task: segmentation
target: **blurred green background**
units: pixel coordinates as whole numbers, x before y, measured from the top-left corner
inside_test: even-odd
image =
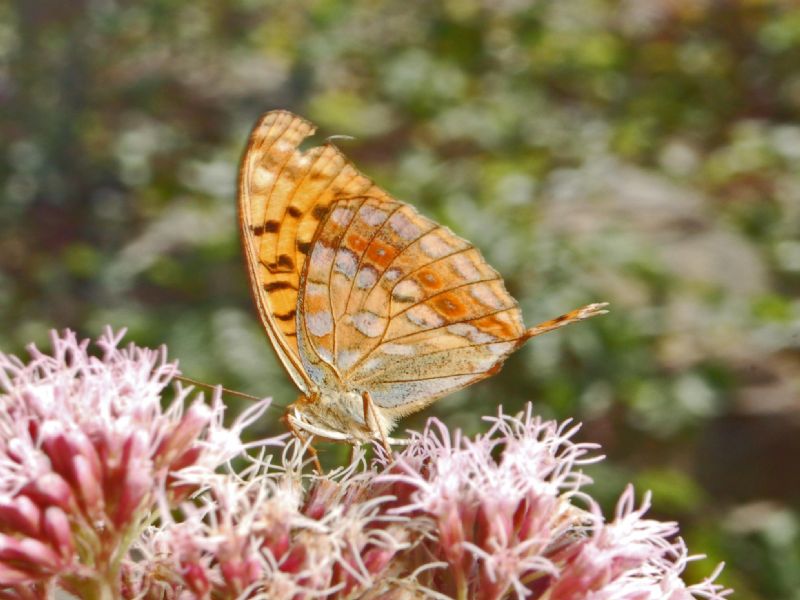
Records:
[[[322,133],[357,136],[337,142],[362,170],[391,192],[475,243],[505,278],[531,325],[589,301],[610,300],[613,313],[537,339],[510,359],[500,375],[440,402],[402,425],[417,427],[432,413],[474,432],[501,401],[508,412],[533,399],[541,415],[583,420],[582,439],[601,442],[610,459],[594,469],[594,494],[610,504],[628,480],[654,492],[655,516],[679,520],[691,550],[710,556],[689,568],[692,582],[726,560],[723,581],[737,589],[736,598],[800,599],[800,128],[800,5],[790,0],[458,0],[440,1],[252,0],[16,0],[0,6],[0,349],[18,353],[31,341],[46,345],[48,329],[69,327],[94,337],[105,324],[129,328],[129,338],[147,346],[166,343],[188,376],[288,402],[297,394],[275,362],[251,305],[235,220],[235,177],[247,133],[261,112],[286,107],[320,124]]]

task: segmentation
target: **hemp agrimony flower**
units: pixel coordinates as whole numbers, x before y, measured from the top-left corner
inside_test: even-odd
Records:
[[[320,475],[312,471],[306,443],[287,435],[245,445],[240,438],[241,429],[263,414],[266,402],[256,403],[229,428],[222,426],[223,407],[217,395],[207,404],[176,383],[174,400],[163,410],[164,394],[178,371],[162,351],[120,346],[121,335],[108,331],[98,340],[99,357],[71,333],[53,337],[52,355],[31,348],[30,363],[0,353],[0,598],[53,598],[60,589],[80,598],[169,599],[399,599],[414,598],[582,600],[720,600],[730,592],[710,579],[687,586],[680,577],[690,558],[674,524],[648,519],[649,495],[637,504],[632,487],[625,490],[610,521],[585,490],[590,481],[581,468],[600,459],[594,445],[572,441],[578,426],[542,421],[530,412],[488,418],[488,432],[469,438],[432,418],[421,433],[411,433],[406,447],[392,458],[377,448],[371,460],[359,449],[350,465]]]
[[[79,342],[73,332],[52,336],[52,355],[30,347],[31,360],[26,364],[14,357],[0,354],[0,569],[0,583],[24,596],[28,592],[43,593],[56,584],[80,597],[106,597],[117,592],[120,566],[129,546],[152,516],[159,490],[166,490],[170,503],[178,503],[194,489],[183,480],[190,471],[210,471],[242,450],[237,432],[225,430],[220,423],[224,407],[218,397],[209,405],[198,398],[188,403],[189,390],[177,385],[175,401],[162,410],[163,391],[177,373],[176,364],[167,362],[165,350],[153,351],[132,346],[119,348],[122,335],[109,330],[98,340],[99,356],[90,355],[87,341]]]

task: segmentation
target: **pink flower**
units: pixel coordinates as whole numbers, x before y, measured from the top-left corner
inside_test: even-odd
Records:
[[[447,564],[447,569],[439,571],[433,580],[436,588],[456,598],[496,599],[512,597],[575,600],[579,598],[655,598],[660,596],[640,595],[667,582],[689,598],[703,590],[709,598],[722,598],[722,590],[710,584],[696,588],[676,587],[685,559],[675,524],[643,519],[650,500],[634,510],[632,488],[627,490],[620,501],[615,521],[605,525],[597,505],[580,489],[590,481],[578,468],[600,459],[592,455],[595,445],[574,443],[571,439],[578,428],[567,423],[560,426],[532,416],[530,405],[518,418],[500,414],[492,422],[489,432],[472,440],[450,434],[444,425],[433,419],[425,430],[378,480],[413,486],[407,502],[391,510],[410,517],[412,521],[432,521],[435,527],[423,544],[431,555]]]
[[[210,407],[197,398],[184,412],[190,390],[177,386],[176,399],[166,411],[161,409],[162,393],[177,372],[176,364],[167,362],[164,350],[154,351],[134,347],[118,348],[123,334],[108,330],[98,341],[100,357],[90,355],[88,341],[79,342],[72,332],[52,336],[53,352],[49,355],[29,347],[32,360],[27,364],[14,357],[0,354],[0,525],[4,534],[0,539],[0,585],[13,586],[26,582],[45,582],[59,575],[62,586],[81,596],[102,585],[116,586],[116,570],[129,542],[149,519],[160,487],[166,485],[172,501],[183,499],[190,489],[176,485],[191,468],[210,470],[242,450],[237,431],[226,435],[237,440],[237,444],[208,445],[226,436],[220,422],[223,406],[217,397]]]
[[[522,598],[557,600],[722,600],[729,592],[710,579],[687,586],[680,577],[690,558],[675,525],[647,518],[649,495],[637,506],[632,488],[625,489],[613,518],[607,522],[586,490],[590,481],[581,468],[600,459],[594,445],[574,442],[577,425],[541,421],[528,409],[520,415],[491,417],[487,433],[469,438],[433,419],[393,460],[377,450],[371,463],[360,450],[352,464],[323,475],[309,474],[307,447],[288,435],[244,445],[240,430],[263,414],[266,402],[255,403],[229,429],[222,426],[223,406],[216,395],[210,405],[188,400],[189,390],[176,385],[176,400],[162,410],[162,393],[178,371],[162,351],[119,347],[121,335],[109,331],[97,342],[102,354],[97,358],[71,333],[53,337],[52,356],[31,348],[31,363],[0,354],[0,598],[52,598],[58,588],[81,598],[130,598],[160,600],[259,598],[356,598],[389,600],[416,597],[492,600]]]
[[[271,440],[283,448],[282,461],[256,460],[243,473],[213,476],[194,504],[185,504],[182,520],[157,524],[136,548],[139,555],[163,557],[159,560],[125,562],[132,579],[139,581],[138,596],[155,597],[156,585],[170,585],[174,597],[189,589],[196,597],[323,598],[402,598],[409,597],[498,599],[505,598],[672,600],[697,598],[720,599],[728,593],[710,580],[688,587],[679,579],[688,558],[675,524],[645,519],[649,498],[636,509],[631,487],[622,496],[614,519],[606,524],[596,504],[581,490],[589,481],[579,467],[597,460],[593,445],[573,443],[574,426],[544,422],[532,416],[529,410],[516,418],[501,414],[493,419],[488,433],[470,440],[433,419],[421,434],[415,434],[395,463],[382,458],[367,466],[362,455],[351,465],[322,476],[304,474],[303,446],[296,440]]]
[[[180,575],[183,586],[199,596],[234,598],[253,594],[268,598],[342,597],[368,590],[379,584],[399,552],[407,547],[405,529],[398,525],[406,520],[386,514],[381,507],[390,498],[368,497],[361,495],[372,475],[356,474],[351,469],[325,477],[303,476],[302,448],[296,439],[284,446],[285,462],[277,469],[271,463],[255,464],[243,474],[219,475],[207,480],[208,489],[198,498],[202,504],[183,504],[184,517],[178,522],[166,522],[152,528],[135,548],[138,553],[149,557],[162,556],[162,562],[126,562],[130,580],[139,582],[138,594],[148,595],[155,580],[144,571],[164,571],[163,557],[171,557],[171,571]],[[303,480],[309,478],[309,492],[304,489]]]

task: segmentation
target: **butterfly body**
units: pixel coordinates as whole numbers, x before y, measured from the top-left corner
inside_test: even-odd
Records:
[[[394,420],[387,418],[377,409],[372,419],[369,410],[365,415],[363,396],[356,392],[344,392],[342,393],[329,393],[311,397],[303,396],[288,407],[285,419],[292,430],[311,434],[319,438],[330,441],[338,441],[356,444],[375,442],[382,443],[381,432],[387,434],[394,428]],[[369,424],[365,418],[369,417]]]
[[[601,312],[604,305],[590,305],[526,330],[518,304],[505,289],[502,278],[470,243],[387,194],[362,174],[330,143],[301,152],[299,143],[314,131],[314,125],[283,110],[265,114],[254,129],[242,163],[239,188],[240,222],[246,259],[258,313],[279,358],[303,395],[287,411],[286,422],[293,431],[356,444],[376,440],[385,442],[397,419],[427,406],[440,397],[497,372],[507,356],[534,335]]]

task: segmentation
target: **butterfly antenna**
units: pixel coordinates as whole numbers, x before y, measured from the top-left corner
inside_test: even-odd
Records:
[[[540,323],[529,329],[519,338],[521,344],[533,337],[559,328],[571,323],[587,319],[599,315],[606,314],[610,311],[606,310],[608,303],[606,302],[590,304],[561,315],[553,319]]]
[[[222,386],[209,384],[180,375],[174,378],[177,379],[185,383],[207,389],[213,391],[218,388],[222,390],[222,392],[226,394],[243,398],[253,401],[259,401],[264,398],[229,389]],[[274,406],[270,403],[269,409],[278,409],[282,410],[282,407]]]

